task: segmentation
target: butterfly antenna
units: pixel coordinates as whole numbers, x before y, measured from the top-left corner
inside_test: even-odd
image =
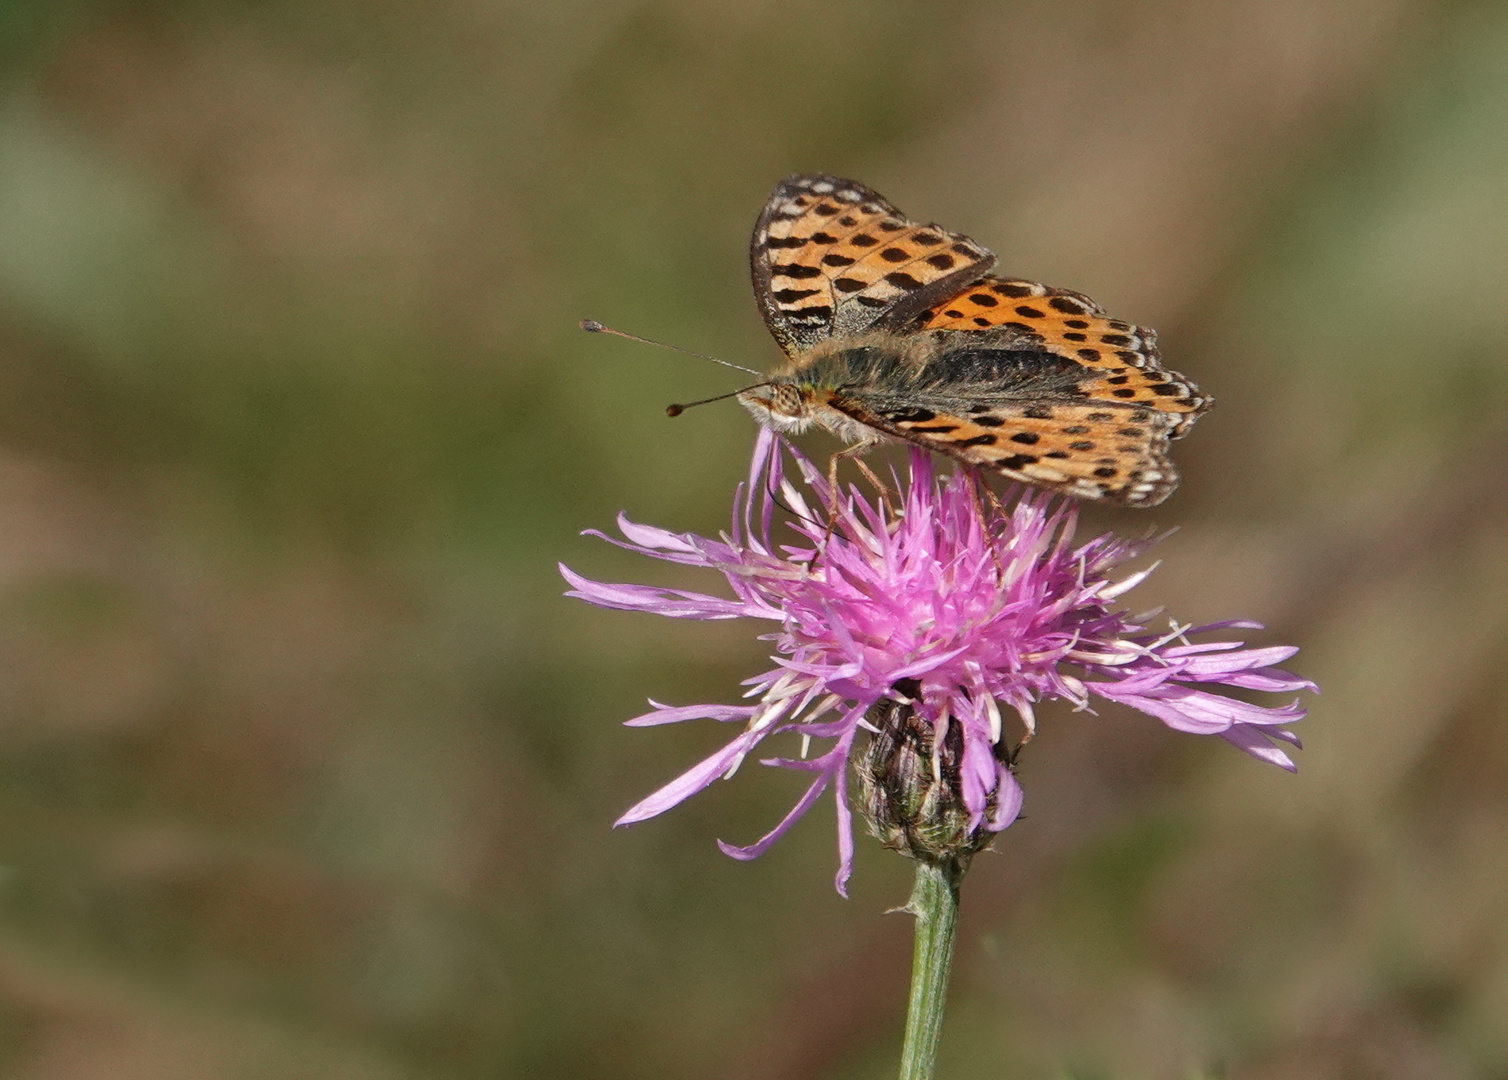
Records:
[[[640,343],[662,347],[724,366],[758,376],[762,375],[761,372],[704,354],[676,346],[631,334],[612,328],[592,319],[582,319],[579,324],[582,330],[592,333],[604,333]]]
[[[680,415],[688,408],[722,400],[740,395],[748,390],[754,389],[760,386],[768,385],[768,383],[758,383],[744,388],[705,399],[688,403],[671,404],[666,407],[666,414],[670,417],[675,417]]]

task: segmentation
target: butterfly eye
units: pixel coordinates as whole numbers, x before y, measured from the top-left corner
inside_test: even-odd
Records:
[[[806,411],[802,395],[796,387],[788,384],[777,384],[771,388],[770,405],[771,411],[789,416],[800,416]]]

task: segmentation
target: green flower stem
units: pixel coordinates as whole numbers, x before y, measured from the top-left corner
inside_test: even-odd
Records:
[[[964,868],[955,860],[931,861],[916,859],[913,893],[905,909],[916,917],[913,970],[899,1080],[932,1080],[956,935],[960,883]]]

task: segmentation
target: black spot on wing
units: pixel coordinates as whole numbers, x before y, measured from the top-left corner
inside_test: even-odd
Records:
[[[1020,298],[1033,295],[1033,290],[1028,286],[1016,283],[1002,282],[991,282],[991,287],[1000,294],[1011,298]]]

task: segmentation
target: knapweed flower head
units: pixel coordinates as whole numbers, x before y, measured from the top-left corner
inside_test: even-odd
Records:
[[[560,567],[575,596],[601,606],[698,620],[752,618],[771,624],[775,667],[746,681],[745,704],[661,705],[626,723],[640,727],[702,718],[742,724],[730,743],[626,811],[616,823],[623,826],[658,815],[735,770],[764,739],[785,731],[801,736],[802,756],[766,758],[763,764],[810,773],[813,781],[783,820],[752,846],[720,845],[728,855],[747,860],[763,853],[830,788],[836,793],[840,893],[852,868],[852,830],[847,767],[857,736],[900,707],[908,723],[931,727],[930,746],[950,748],[950,765],[969,833],[997,833],[1015,820],[1023,800],[1006,751],[1008,715],[1034,733],[1036,703],[1055,697],[1087,710],[1095,697],[1128,705],[1182,732],[1218,735],[1255,757],[1290,770],[1295,766],[1279,744],[1300,745],[1284,726],[1306,715],[1297,702],[1270,708],[1226,696],[1225,688],[1283,693],[1316,687],[1274,666],[1298,651],[1290,647],[1247,648],[1238,640],[1192,640],[1208,633],[1260,627],[1244,620],[1155,631],[1117,604],[1151,569],[1114,579],[1111,573],[1151,545],[1106,534],[1075,546],[1076,507],[1044,493],[1018,490],[1003,504],[966,470],[939,479],[927,454],[914,449],[897,497],[867,497],[854,487],[834,491],[812,462],[766,430],[760,433],[748,482],[737,495],[731,531],[716,539],[618,520],[622,547],[662,560],[717,570],[724,576],[731,597],[643,585],[598,583]],[[811,739],[827,745],[809,753]]]

